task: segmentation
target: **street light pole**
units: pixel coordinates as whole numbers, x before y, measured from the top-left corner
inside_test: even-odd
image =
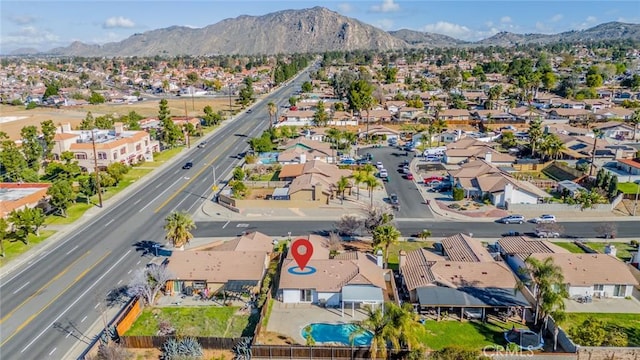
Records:
[[[212,166],[212,171],[214,186],[216,185],[216,171],[215,166]]]
[[[96,184],[98,195],[99,201],[99,205],[102,209],[103,203],[102,199],[100,182],[99,171],[97,154],[95,140],[95,131],[98,129],[93,129],[92,132],[92,143],[94,159],[94,169],[96,180]]]

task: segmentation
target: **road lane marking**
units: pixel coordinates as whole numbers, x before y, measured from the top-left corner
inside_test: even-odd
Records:
[[[133,205],[136,205],[141,202],[142,199],[137,199],[139,200],[135,201]]]
[[[118,281],[117,285],[119,285],[124,281],[122,279]]]
[[[100,304],[99,301],[94,307],[95,310]]]
[[[15,312],[21,308],[29,301],[39,294],[50,285],[69,271],[72,266],[88,255],[90,251],[87,252],[75,260],[58,274],[50,280],[38,290],[28,297],[15,308],[7,314],[0,320],[0,324],[4,323],[8,318],[12,316]]]
[[[16,329],[0,346],[4,345],[8,341],[17,334],[25,327],[45,310],[49,307],[74,285],[83,277],[90,271],[107,257],[112,251],[109,251],[88,268],[81,273],[64,289],[59,293],[43,307],[38,311],[33,314],[19,326]]]
[[[12,294],[16,294],[17,293],[25,287],[31,282],[29,281],[28,281],[20,287],[14,291],[13,292]]]
[[[105,277],[121,262],[130,254],[132,250],[131,249],[121,257],[105,272],[93,283],[79,296],[61,313],[47,326],[29,343],[22,349],[21,353],[22,353],[42,336],[46,330],[60,320],[75,304],[98,284]]]
[[[159,207],[154,210],[154,213],[158,213],[162,209],[180,193],[185,189],[196,179],[204,172],[210,170],[210,166],[219,159],[221,155],[225,153],[234,143],[232,142],[220,151],[220,153],[216,156],[211,161],[206,163],[199,171],[184,184],[175,192],[164,201]]]
[[[222,228],[225,229],[226,227],[230,222],[231,221],[227,221],[223,226]]]
[[[73,332],[73,331],[70,332],[64,337],[67,338],[74,333]]]
[[[179,178],[175,181],[162,192],[147,203],[144,207],[139,210],[139,212],[142,212],[144,210],[154,202],[166,192],[174,185],[178,182],[182,180],[182,178]]]
[[[72,252],[78,248],[78,245],[75,246],[67,252],[66,251],[66,255],[68,255]]]
[[[187,194],[171,211],[172,212],[173,212],[186,200],[191,196],[191,194]]]
[[[54,348],[51,352],[50,351],[48,355],[50,356],[55,352],[57,348]]]
[[[140,260],[135,264],[138,265],[141,263],[141,260]]]
[[[87,318],[87,316],[84,316],[81,321],[82,324]]]
[[[130,270],[126,273],[129,274],[133,271],[131,270]]]
[[[115,221],[115,219],[113,219],[111,220],[104,225],[104,227],[108,227],[109,225]]]

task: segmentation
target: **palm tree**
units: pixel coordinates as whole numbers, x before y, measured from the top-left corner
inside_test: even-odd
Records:
[[[349,185],[349,181],[347,177],[343,176],[341,176],[341,178],[337,181],[336,185],[338,194],[341,194],[341,204],[343,204],[346,190]]]
[[[374,310],[372,307],[367,307],[367,317],[359,323],[361,330],[351,334],[356,335],[361,331],[369,331],[372,335],[371,343],[369,349],[371,355],[371,359],[376,359],[379,352],[382,358],[387,358],[387,339],[390,338],[392,331],[390,324],[385,316],[382,308],[377,306]]]
[[[580,208],[581,211],[584,211],[585,209],[594,208],[598,204],[606,203],[607,201],[606,197],[597,191],[594,190],[590,191],[579,190],[575,198],[576,203]]]
[[[401,235],[400,231],[396,229],[393,225],[388,224],[386,225],[379,226],[373,230],[373,245],[376,247],[384,247],[384,260],[385,268],[389,267],[388,266],[388,251],[390,246],[398,242]]]
[[[549,317],[555,312],[561,312],[564,308],[564,304],[563,299],[568,297],[561,268],[553,262],[551,257],[546,258],[542,261],[530,256],[525,261],[526,266],[520,270],[528,277],[529,286],[534,294],[535,302],[535,318],[534,318],[536,325],[539,318],[544,318],[544,323],[543,329],[545,328]],[[523,283],[519,283],[520,288]]]
[[[417,234],[417,237],[421,239],[422,241],[426,241],[426,239],[432,235],[431,231],[427,229],[423,229],[420,233]]]
[[[190,231],[196,228],[196,225],[188,213],[184,212],[174,212],[170,213],[165,220],[165,224],[164,229],[166,232],[165,238],[171,242],[175,248],[180,248],[189,243],[193,236]]]
[[[593,129],[594,137],[594,142],[592,152],[591,166],[590,167],[589,176],[592,176],[595,168],[596,167],[595,162],[595,158],[597,146],[597,139],[602,137],[604,135],[603,134],[602,130],[598,129]]]
[[[349,131],[343,131],[341,135],[341,137],[343,141],[345,152],[349,153],[352,145],[353,144],[357,142],[358,137],[356,133]]]
[[[543,135],[543,131],[541,126],[542,124],[538,118],[537,120],[530,121],[528,133],[530,141],[530,145],[532,152],[532,157],[535,157],[536,150],[536,146],[541,140]]]
[[[437,146],[440,146],[441,137],[440,135],[443,130],[447,127],[447,124],[445,120],[440,119],[436,119],[432,124],[434,132],[438,135]]]
[[[373,206],[373,199],[372,195],[375,188],[376,189],[380,184],[376,177],[372,174],[368,174],[363,183],[367,185],[367,188],[369,193],[370,201],[370,205]]]
[[[376,169],[372,164],[366,163],[362,168],[361,166],[361,171],[365,173],[366,175],[370,175],[374,173]]]
[[[270,129],[273,125],[273,121],[272,118],[276,115],[277,109],[277,108],[275,104],[276,103],[270,102],[267,104],[269,116],[269,127]]]
[[[341,131],[335,128],[331,128],[327,130],[326,129],[325,134],[326,136],[329,140],[332,145],[331,144],[332,154],[332,160],[334,164],[335,162],[335,156],[334,151],[335,153],[335,148],[337,145],[338,140],[339,140],[341,135]]]
[[[638,130],[638,126],[640,123],[640,109],[636,109],[631,117],[630,121],[633,127],[633,136],[632,140],[636,141],[636,137]]]
[[[357,191],[357,199],[359,202],[359,195],[360,191],[359,184],[364,182],[368,174],[366,172],[362,171],[356,171],[352,176],[353,181]]]

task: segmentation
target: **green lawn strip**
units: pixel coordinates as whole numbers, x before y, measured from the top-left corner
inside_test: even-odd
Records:
[[[396,244],[391,245],[389,249],[389,257],[388,261],[389,265],[389,268],[396,270],[398,269],[399,257],[399,251],[403,250],[407,252],[422,248],[433,248],[433,242],[427,241],[401,241]]]
[[[78,198],[76,203],[70,206],[67,210],[67,216],[63,217],[59,215],[49,215],[45,221],[45,224],[54,225],[63,225],[70,224],[74,222],[78,219],[89,209],[95,205],[87,204],[83,198]]]
[[[572,253],[585,253],[585,251],[581,248],[575,244],[571,242],[554,242],[554,244],[567,250]]]
[[[146,308],[135,322],[129,331],[124,335],[141,335],[150,336],[155,335],[158,329],[158,321],[167,319],[176,330],[179,335],[186,336],[221,337],[239,337],[248,323],[249,315],[234,315],[238,308],[234,307],[200,306],[188,307],[176,307]],[[232,323],[231,327],[228,323]]]
[[[626,261],[631,259],[632,253],[638,250],[627,243],[618,242],[613,243],[617,250],[616,256],[620,259]],[[585,244],[600,253],[604,253],[605,248],[608,243],[604,242],[589,242]]]
[[[636,347],[640,346],[640,317],[638,314],[612,313],[566,313],[566,319],[561,326],[561,327],[567,331],[574,327],[579,326],[589,317],[593,317],[604,322],[609,326],[616,326],[622,328],[627,335],[629,342],[628,347]]]
[[[469,349],[478,350],[488,345],[506,345],[504,338],[504,331],[510,330],[514,326],[517,328],[527,328],[520,323],[509,323],[499,324],[488,322],[484,324],[477,321],[469,321],[445,320],[439,321],[431,320],[427,320],[424,326],[426,331],[421,337],[421,341],[431,349],[438,350],[448,346],[457,346]]]
[[[36,236],[32,234],[29,235],[28,240],[28,245],[26,245],[21,241],[10,241],[4,240],[3,244],[5,252],[5,257],[0,257],[0,266],[4,265],[17,256],[27,251],[54,234],[57,231],[49,230],[40,230],[40,236]]]
[[[141,166],[148,167],[157,167],[169,160],[181,152],[185,148],[182,146],[178,147],[162,151],[162,152],[154,154],[154,162],[146,162]]]
[[[622,192],[626,194],[636,194],[640,185],[637,184],[633,182],[627,182],[623,183],[618,183],[617,185],[617,189]]]

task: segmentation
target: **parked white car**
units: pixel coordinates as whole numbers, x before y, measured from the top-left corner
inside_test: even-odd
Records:
[[[540,238],[559,238],[560,236],[561,235],[557,232],[544,230],[536,230],[535,233],[536,236]]]
[[[383,169],[384,167],[382,162],[381,161],[377,161],[379,162],[376,162],[376,168],[379,170]]]
[[[532,219],[532,222],[537,224],[546,223],[555,223],[556,221],[556,217],[553,215],[548,214],[544,214],[539,217]]]

